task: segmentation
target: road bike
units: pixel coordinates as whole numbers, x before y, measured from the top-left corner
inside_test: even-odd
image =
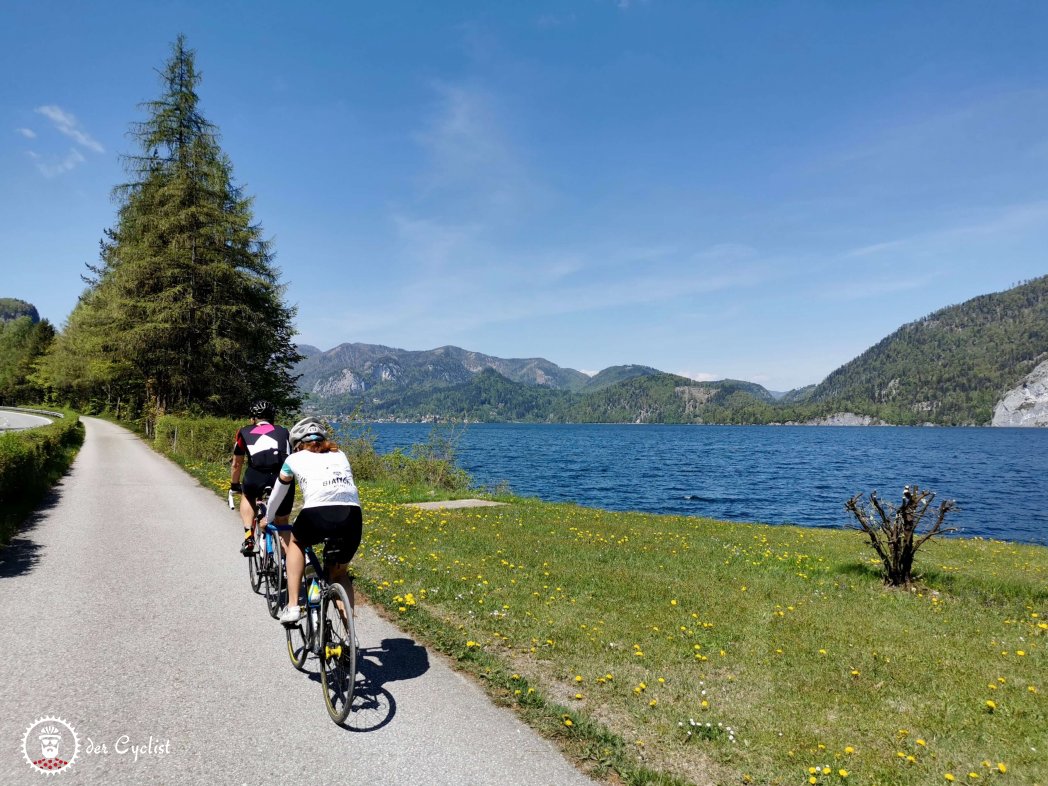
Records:
[[[340,553],[338,541],[325,540],[323,565],[313,547],[304,550],[308,566],[312,567],[313,575],[307,577],[308,570],[304,572],[299,597],[304,606],[304,613],[299,622],[285,626],[289,657],[296,668],[304,671],[307,658],[312,654],[318,658],[320,677],[326,708],[333,721],[342,725],[351,711],[356,680],[357,664],[357,642],[349,594],[341,583],[329,581],[327,567],[338,563]],[[347,576],[349,587],[352,593],[352,576]]]

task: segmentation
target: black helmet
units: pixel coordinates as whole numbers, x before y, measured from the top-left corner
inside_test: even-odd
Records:
[[[314,418],[310,417],[306,417],[296,423],[290,430],[290,436],[292,448],[297,448],[300,443],[304,441],[312,441],[323,440],[327,438],[327,432],[325,427],[321,422]]]
[[[251,417],[256,419],[267,420],[272,420],[275,416],[276,411],[273,404],[265,400],[257,400],[251,404],[249,411]]]

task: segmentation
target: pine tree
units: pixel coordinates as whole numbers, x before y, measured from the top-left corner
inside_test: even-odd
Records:
[[[285,304],[270,245],[253,217],[252,202],[234,182],[231,162],[219,146],[217,129],[200,113],[195,55],[180,35],[161,75],[163,95],[144,104],[148,119],[131,127],[141,152],[124,157],[130,181],[113,190],[118,203],[117,221],[101,244],[100,264],[90,268],[94,276],[58,343],[58,354],[78,353],[79,359],[50,363],[51,370],[93,363],[88,376],[94,397],[102,394],[102,387],[117,385],[122,396],[130,391],[148,413],[191,409],[222,414],[242,412],[250,398],[267,398],[282,406],[298,405],[291,368],[300,357],[292,342],[294,309]]]

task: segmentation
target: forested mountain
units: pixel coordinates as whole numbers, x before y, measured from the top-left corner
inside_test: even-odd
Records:
[[[372,398],[436,387],[444,387],[467,382],[486,369],[490,369],[513,381],[558,390],[577,390],[589,383],[591,379],[580,371],[560,367],[542,358],[516,359],[503,359],[450,346],[424,351],[410,351],[378,345],[347,343],[324,352],[311,347],[298,349],[306,357],[296,365],[295,372],[302,375],[299,381],[300,389],[319,402],[348,399],[365,394]]]
[[[328,413],[387,419],[510,420],[552,422],[779,423],[818,421],[843,412],[892,423],[989,424],[994,404],[1048,355],[1048,276],[944,309],[903,327],[827,377],[822,383],[774,395],[758,384],[733,380],[698,382],[641,365],[612,366],[591,378],[541,359],[505,360],[451,346],[418,353],[367,344],[344,344],[326,352],[301,346],[300,383],[312,406]]]
[[[834,372],[815,388],[808,400],[819,403],[832,402],[840,408],[864,412],[894,423],[989,424],[995,403],[1048,356],[1048,276],[1028,281],[1007,291],[980,296],[959,305],[950,306],[904,326]]]

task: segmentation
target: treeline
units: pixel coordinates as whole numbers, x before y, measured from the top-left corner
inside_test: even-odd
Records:
[[[197,92],[200,81],[193,52],[179,36],[161,73],[162,93],[158,99],[144,103],[146,119],[130,127],[138,151],[123,157],[129,180],[113,189],[118,205],[115,225],[105,231],[98,262],[88,266],[85,289],[63,328],[42,353],[36,351],[47,342],[46,328],[37,328],[36,336],[22,336],[28,329],[17,320],[5,326],[0,353],[9,345],[20,347],[0,357],[0,381],[15,399],[35,398],[68,404],[83,412],[110,411],[121,417],[144,417],[150,423],[167,411],[221,414],[243,413],[251,399],[266,398],[286,410],[300,403],[291,368],[300,357],[292,342],[294,309],[286,305],[270,245],[253,215],[252,201],[234,181],[231,161],[220,147],[218,129],[201,114]]]
[[[56,334],[54,328],[48,320],[35,320],[36,311],[33,307],[32,314],[18,315],[10,311],[5,312],[10,318],[0,320],[0,404],[9,405],[20,403],[42,401],[45,395],[45,388],[34,375],[37,365],[49,350]]]

